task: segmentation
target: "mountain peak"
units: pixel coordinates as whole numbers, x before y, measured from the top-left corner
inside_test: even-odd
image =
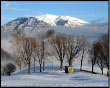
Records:
[[[74,17],[70,16],[61,16],[50,14],[46,14],[39,16],[35,16],[38,20],[43,21],[51,25],[52,26],[57,26],[57,22],[58,24],[62,24],[58,26],[63,26],[61,25],[66,26],[73,26],[71,27],[76,26],[83,26],[84,24],[88,24],[88,22],[84,21]]]
[[[52,26],[56,26],[56,20],[58,17],[58,16],[50,14],[44,14],[46,15],[36,16],[35,16],[38,20],[43,21],[51,25]]]

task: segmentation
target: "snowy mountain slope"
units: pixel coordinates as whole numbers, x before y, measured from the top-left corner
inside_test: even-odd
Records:
[[[46,14],[46,15],[39,16],[35,16],[38,20],[43,21],[51,25],[52,26],[56,26],[56,19],[59,17],[55,15]]]
[[[42,24],[43,24],[47,27],[44,28],[46,28],[50,27],[48,28],[55,26],[64,26],[73,27],[82,26],[86,24],[87,24],[89,23],[82,20],[72,17],[68,16],[58,16],[49,14],[45,14],[47,15],[44,15],[32,17],[26,18],[28,17],[21,17],[9,22],[6,24],[2,25],[1,30],[2,28],[2,32],[4,32],[4,33],[8,31],[8,33],[13,31],[14,30],[20,30],[24,31],[23,30],[31,32],[34,30],[36,30],[39,23]],[[2,35],[3,36],[6,34]]]
[[[28,18],[22,17],[20,18],[19,18],[15,20],[11,21],[6,24],[3,25],[1,29],[1,37],[4,38],[9,38],[14,31],[16,30],[23,31],[28,34],[30,35],[31,34],[36,34],[37,32],[41,32],[42,31],[43,32],[48,30],[48,28],[49,30],[51,26],[48,24],[42,21],[37,20],[35,17],[30,17]]]
[[[45,33],[47,31],[50,29],[54,29],[56,31],[61,33],[65,33],[69,35],[76,35],[74,36],[78,35],[78,37],[81,33],[81,35],[85,34],[83,35],[88,35],[90,37],[94,35],[98,35],[97,33],[99,33],[99,35],[107,32],[105,31],[107,28],[107,24],[99,23],[100,24],[89,23],[79,19],[73,17],[67,16],[60,16],[48,14],[44,15],[32,17],[26,18],[28,17],[21,17],[9,22],[6,24],[2,25],[1,32],[1,37],[4,38],[9,38],[9,37],[12,33],[13,32],[15,31],[13,30],[18,30],[26,32],[27,34],[35,36],[36,35],[40,33],[41,32]]]
[[[16,19],[12,21],[11,21],[6,24],[2,25],[1,30],[2,28],[4,32],[8,30],[13,30],[17,27],[25,22],[28,18],[24,17],[21,17]]]
[[[60,16],[48,14],[45,15],[39,16],[35,16],[38,20],[43,21],[51,25],[52,26],[69,26],[73,27],[78,26],[83,26],[84,24],[88,24],[88,22],[72,17],[68,16]]]
[[[8,29],[8,30],[12,30],[16,28],[17,27],[21,28],[22,29],[26,27],[24,26],[31,27],[29,26],[34,26],[41,22],[47,23],[48,25],[53,26],[69,26],[73,27],[77,26],[81,26],[85,24],[87,24],[89,23],[82,20],[72,17],[68,16],[58,16],[49,14],[45,14],[47,15],[44,15],[32,17],[26,18],[28,17],[21,17],[9,22],[6,24],[2,25],[2,29],[4,29],[4,31]]]
[[[26,18],[28,17],[21,17],[9,22],[8,23],[1,26],[1,37],[4,38],[9,38],[9,37],[12,33],[13,32],[15,31],[13,30],[18,30],[23,31],[30,35],[36,35],[40,32],[43,32],[44,33],[50,29],[54,29],[55,31],[58,30],[56,31],[62,33],[66,32],[64,33],[71,35],[76,35],[74,36],[78,35],[78,36],[83,34],[88,35],[90,38],[92,34],[93,35],[97,35],[97,33],[101,34],[106,33],[107,27],[108,24],[100,23],[89,23],[79,19],[73,17],[67,16],[60,16],[48,14],[47,14],[45,15],[44,15],[32,17]]]

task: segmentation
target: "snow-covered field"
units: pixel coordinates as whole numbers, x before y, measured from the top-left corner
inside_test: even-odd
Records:
[[[79,66],[74,66],[74,74],[66,74],[63,69],[63,71],[59,71],[59,66],[55,66],[54,69],[54,71],[51,70],[52,67],[50,66],[46,66],[45,71],[46,72],[41,72],[40,74],[39,70],[39,66],[37,66],[36,69],[37,70],[36,73],[33,73],[33,66],[31,69],[31,75],[28,75],[27,73],[27,69],[23,70],[23,75],[21,75],[18,73],[14,74],[11,76],[1,76],[1,84],[2,88],[4,86],[14,86],[18,87],[25,86],[25,87],[27,86],[36,87],[40,86],[41,87],[45,86],[45,87],[49,86],[60,87],[69,87],[73,86],[77,87],[82,86],[93,86],[97,87],[101,86],[108,87],[108,77],[104,75],[98,74],[94,74],[86,72],[81,71],[79,70]],[[86,68],[84,69],[89,69],[89,70],[92,68],[85,66],[84,65],[83,69]],[[98,71],[101,69],[95,68],[96,71]]]

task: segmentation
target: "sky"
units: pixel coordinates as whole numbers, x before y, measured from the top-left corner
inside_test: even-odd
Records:
[[[50,14],[62,16],[72,16],[88,22],[90,22],[94,20],[105,22],[108,22],[108,1],[1,1],[1,23],[2,25],[17,18],[22,17],[29,17],[38,16],[46,14]]]

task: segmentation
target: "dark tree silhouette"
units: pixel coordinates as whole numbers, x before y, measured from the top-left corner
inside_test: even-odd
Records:
[[[9,64],[6,64],[6,66],[5,70],[7,70],[6,73],[7,71],[7,75],[9,75],[10,77],[11,73],[15,72],[16,68],[17,67],[13,64],[11,63],[7,63]]]

